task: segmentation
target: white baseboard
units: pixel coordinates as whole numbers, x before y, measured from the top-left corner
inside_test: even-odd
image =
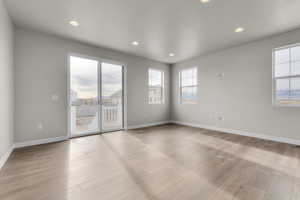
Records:
[[[245,136],[257,138],[266,140],[290,144],[300,146],[300,140],[282,137],[266,135],[267,134],[260,134],[246,131],[229,129],[216,127],[205,125],[193,123],[177,121],[171,121],[171,123],[175,124],[188,126],[193,127],[200,128],[217,131],[227,133]]]
[[[263,134],[259,134],[246,131],[229,129],[224,128],[216,127],[200,124],[186,122],[176,121],[165,121],[161,122],[151,123],[146,124],[130,126],[128,126],[128,129],[136,129],[149,127],[167,124],[171,123],[181,125],[212,130],[227,133],[239,135],[251,137],[268,140],[278,142],[291,144],[300,146],[300,140],[294,139],[275,136],[272,136]],[[62,136],[64,137],[60,137],[45,139],[31,141],[18,143],[15,143],[14,146],[9,149],[7,153],[0,158],[0,169],[5,163],[12,152],[14,148],[18,148],[36,145],[44,144],[63,141],[68,140],[68,136]]]
[[[13,147],[12,145],[4,155],[0,157],[0,171],[1,169],[4,165],[8,159],[10,155],[13,151],[14,148]]]
[[[172,122],[170,121],[161,121],[163,122],[158,122],[145,124],[139,125],[128,126],[127,129],[136,129],[149,127],[161,125],[168,124]]]
[[[14,148],[20,148],[30,146],[44,144],[56,142],[64,141],[68,139],[68,137],[66,136],[61,136],[63,137],[58,137],[45,139],[37,140],[29,141],[25,142],[15,143]]]
[[[7,153],[0,158],[0,170],[5,163],[13,150],[14,149],[31,146],[44,144],[63,141],[70,139],[66,136],[62,136],[64,137],[59,137],[44,139],[30,141],[15,143]],[[129,126],[128,129],[132,129],[143,128],[148,127],[161,125],[170,123],[170,121],[162,121],[164,122],[159,122],[146,124],[133,126]]]

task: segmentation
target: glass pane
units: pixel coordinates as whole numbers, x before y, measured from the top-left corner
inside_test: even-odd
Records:
[[[162,103],[163,99],[163,77],[164,75],[162,71],[153,69],[149,69],[149,95],[149,104],[158,104]]]
[[[181,85],[182,87],[189,86],[197,85],[197,68],[193,68],[189,69],[186,69],[181,71]]]
[[[186,104],[193,104],[197,102],[197,87],[182,87],[181,90],[181,103]]]
[[[102,87],[102,127],[104,131],[106,130],[119,129],[123,128],[123,79],[123,66],[119,65],[112,64],[106,63],[102,63],[101,67]]]
[[[162,89],[163,91],[162,87],[151,86],[150,88],[149,86],[149,104],[158,104],[162,103]]]
[[[291,81],[291,99],[293,99],[300,100],[300,78],[292,78]]]
[[[292,63],[291,64],[291,75],[300,75],[300,62],[294,62]]]
[[[295,47],[291,48],[291,61],[300,61],[300,46]]]
[[[275,64],[277,64],[289,62],[290,56],[289,49],[281,49],[283,50],[279,50],[275,51]]]
[[[162,71],[159,70],[149,69],[149,85],[152,86],[162,86]]]
[[[290,93],[289,86],[290,82],[289,84],[289,79],[277,79],[276,82],[276,99],[289,99]]]
[[[290,64],[288,63],[284,63],[286,64],[279,64],[275,65],[275,77],[289,76],[290,74]]]
[[[84,133],[99,130],[99,121],[98,108],[99,110],[98,101],[98,61],[78,57],[70,56],[70,94],[71,112],[70,110],[71,130],[72,134]]]

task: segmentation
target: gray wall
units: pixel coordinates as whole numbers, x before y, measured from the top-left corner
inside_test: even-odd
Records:
[[[15,75],[16,103],[15,132],[15,142],[21,142],[40,139],[52,138],[62,136],[67,136],[67,56],[70,52],[112,60],[118,61],[127,64],[128,70],[127,74],[128,90],[128,126],[132,126],[158,122],[169,120],[170,116],[169,93],[169,65],[153,61],[147,59],[100,48],[90,46],[69,40],[21,28],[16,28],[15,37]],[[147,103],[148,93],[147,87],[148,79],[148,67],[163,69],[166,75],[166,99],[165,104],[159,105],[150,105]],[[60,99],[56,102],[51,100],[52,94],[57,94]],[[38,129],[39,123],[43,124],[43,130]]]
[[[19,142],[63,136],[67,136],[67,80],[67,54],[71,52],[123,62],[128,65],[128,125],[132,126],[169,120],[171,111],[172,120],[222,128],[247,131],[261,134],[291,138],[300,139],[300,127],[299,123],[300,117],[300,108],[276,107],[272,105],[272,48],[300,42],[300,30],[298,30],[255,42],[205,55],[176,64],[171,67],[171,77],[169,77],[169,65],[101,48],[90,46],[69,40],[17,27],[15,34],[15,85],[16,93],[15,142]],[[180,105],[178,101],[178,71],[183,68],[198,66],[199,80],[199,103],[195,105]],[[147,71],[149,67],[156,67],[166,71],[166,94],[169,93],[170,79],[172,77],[171,110],[169,104],[170,99],[168,95],[164,105],[148,105],[147,100]],[[51,94],[57,94],[59,98],[58,102],[51,101]],[[43,123],[44,130],[38,130],[38,123]],[[226,74],[222,79],[216,76],[220,73]],[[218,120],[218,117],[223,117],[224,121]]]
[[[12,147],[13,141],[13,125],[14,103],[13,75],[13,25],[6,11],[6,9],[2,0],[0,0],[0,98],[0,158]]]
[[[172,95],[171,116],[172,120],[222,128],[247,131],[265,135],[278,136],[296,139],[300,139],[300,107],[292,107],[294,108],[272,106],[272,49],[278,47],[290,44],[300,43],[300,30],[291,32],[276,36],[263,40],[224,50],[205,55],[176,64],[172,68]],[[178,73],[180,69],[194,66],[198,66],[199,82],[199,103],[196,105],[180,105],[178,94]],[[226,74],[222,79],[216,76],[220,73]],[[224,121],[217,119],[223,117]]]

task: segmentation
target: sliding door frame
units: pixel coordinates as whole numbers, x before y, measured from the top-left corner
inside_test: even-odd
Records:
[[[115,131],[126,130],[127,128],[127,117],[126,120],[126,127],[125,124],[125,116],[127,116],[127,112],[125,115],[125,110],[128,111],[125,108],[125,105],[127,105],[127,101],[124,100],[127,99],[126,93],[124,88],[126,87],[125,84],[125,70],[125,64],[115,61],[105,59],[101,59],[100,67],[100,76],[103,76],[102,75],[102,66],[101,64],[104,63],[116,65],[122,66],[122,119],[122,128],[116,128],[104,130],[102,125],[101,127],[101,133],[113,132]],[[101,102],[102,100],[102,85],[103,87],[102,81],[102,77],[100,77],[99,82],[100,80],[100,93],[101,95],[100,100],[101,107],[100,105],[101,113],[100,111],[101,116],[100,121],[101,119],[101,126],[103,122],[102,113],[102,107],[103,103]]]
[[[68,138],[71,138],[91,135],[102,134],[102,133],[115,131],[122,130],[127,130],[128,125],[127,124],[127,64],[116,61],[105,59],[98,57],[89,56],[81,54],[75,53],[68,53],[67,56],[67,71],[66,69],[67,75],[67,110],[68,128],[67,126],[68,134]],[[98,102],[98,107],[99,131],[91,131],[86,133],[80,134],[72,135],[71,128],[71,119],[70,115],[71,111],[70,92],[71,86],[70,82],[71,78],[71,73],[70,58],[71,56],[89,59],[94,60],[98,62],[98,97],[99,95]],[[103,62],[106,63],[118,65],[122,66],[122,105],[122,112],[123,120],[122,124],[123,128],[119,129],[103,130],[102,121],[102,78],[101,65]]]

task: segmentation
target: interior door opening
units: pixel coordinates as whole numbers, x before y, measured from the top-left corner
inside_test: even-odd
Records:
[[[71,137],[93,134],[104,132],[120,130],[124,129],[124,66],[119,64],[115,64],[112,62],[103,62],[99,59],[93,59],[81,56],[72,56],[69,57],[69,128]]]

